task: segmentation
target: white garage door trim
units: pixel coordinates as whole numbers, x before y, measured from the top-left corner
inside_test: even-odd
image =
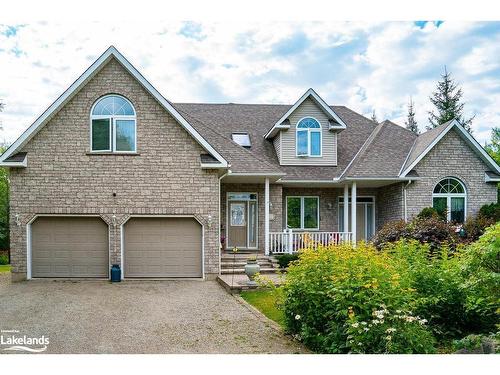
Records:
[[[124,274],[125,267],[124,258],[124,226],[130,219],[135,218],[192,218],[200,224],[202,232],[202,257],[201,261],[202,269],[202,279],[196,278],[193,280],[205,280],[205,227],[203,223],[199,219],[193,215],[130,215],[120,226],[120,247],[121,269],[121,279],[124,280],[125,279]]]
[[[26,225],[26,236],[27,252],[26,254],[27,280],[32,280],[32,243],[31,228],[32,224],[37,218],[42,217],[93,217],[101,219],[108,227],[108,279],[110,276],[111,254],[110,251],[111,239],[110,226],[100,215],[84,214],[36,214],[30,219]]]

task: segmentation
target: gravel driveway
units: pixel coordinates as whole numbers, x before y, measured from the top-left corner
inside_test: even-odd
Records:
[[[214,281],[130,281],[114,284],[103,281],[44,281],[38,280],[10,284],[10,274],[0,274],[0,330],[19,330],[19,335],[38,336],[44,335],[51,340],[46,353],[294,353],[305,352],[301,345],[284,335],[233,296],[229,295]]]

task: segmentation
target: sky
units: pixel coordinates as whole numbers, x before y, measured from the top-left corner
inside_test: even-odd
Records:
[[[346,106],[369,117],[374,109],[379,121],[389,119],[403,126],[410,96],[414,102],[418,124],[422,131],[428,123],[428,111],[433,110],[429,99],[445,66],[464,91],[465,116],[476,115],[472,125],[474,137],[482,144],[490,138],[492,128],[500,125],[500,22],[417,21],[393,22],[343,22],[337,21],[281,22],[219,22],[174,21],[156,22],[40,22],[0,24],[0,100],[6,104],[0,115],[0,140],[11,143],[110,45],[114,45],[166,98],[173,102],[248,103],[292,104],[311,86],[329,104]]]

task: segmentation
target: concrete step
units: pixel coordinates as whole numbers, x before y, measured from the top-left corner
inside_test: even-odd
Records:
[[[221,269],[221,274],[243,274],[245,273],[244,268],[237,268],[231,269],[233,268],[226,269],[222,268],[224,269]],[[270,273],[275,273],[277,269],[273,268],[262,268],[262,266],[260,272],[261,274]]]
[[[244,267],[246,264],[246,262],[240,262],[236,261],[238,262],[221,262],[221,268],[244,268]],[[272,268],[274,267],[274,264],[271,262],[258,262],[258,263],[261,267]]]

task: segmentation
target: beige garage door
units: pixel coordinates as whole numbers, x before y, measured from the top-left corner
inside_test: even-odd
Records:
[[[202,227],[195,219],[189,218],[131,218],[124,226],[124,254],[125,276],[132,278],[137,277],[142,278],[155,277],[159,278],[170,277],[202,277]]]
[[[108,233],[108,226],[102,219],[93,217],[38,217],[31,226],[32,277],[108,277],[109,250]]]

